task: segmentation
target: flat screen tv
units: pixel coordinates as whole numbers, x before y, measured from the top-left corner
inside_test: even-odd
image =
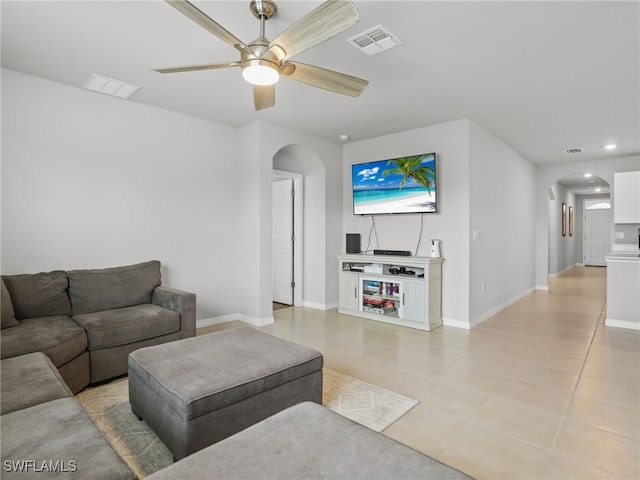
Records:
[[[437,213],[436,157],[435,153],[428,153],[352,165],[353,211],[355,215],[392,214],[409,213]]]

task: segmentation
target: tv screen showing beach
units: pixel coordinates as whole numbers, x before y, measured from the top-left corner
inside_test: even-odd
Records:
[[[430,153],[352,165],[353,206],[355,215],[391,214],[404,213],[437,213],[436,188],[436,162],[435,153]]]

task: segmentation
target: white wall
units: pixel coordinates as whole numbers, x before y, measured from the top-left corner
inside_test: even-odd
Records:
[[[437,154],[437,176],[438,214],[424,214],[423,223],[424,227],[422,243],[416,253],[420,227],[421,215],[415,214],[374,216],[379,243],[373,243],[369,249],[410,250],[413,255],[428,256],[430,251],[429,239],[440,239],[443,261],[443,278],[442,311],[444,319],[454,322],[467,322],[469,318],[469,151],[469,120],[460,120],[346,144],[344,148],[343,187],[343,223],[340,249],[345,252],[345,233],[361,233],[363,251],[367,246],[372,220],[371,216],[354,216],[352,210],[351,165],[371,161],[432,152]]]
[[[574,227],[574,236],[570,235],[569,222],[569,207],[573,207],[574,211],[574,221],[575,223],[576,205],[576,200],[575,195],[560,183],[555,183],[550,187],[549,200],[549,275],[556,276],[573,266],[576,262],[576,236]],[[566,207],[565,224],[565,236],[562,235],[562,223],[563,225],[562,208],[563,203]]]
[[[325,284],[323,276],[317,273],[324,270],[324,256],[316,254],[325,251],[326,240],[325,235],[325,222],[317,221],[326,217],[326,211],[325,188],[326,182],[324,166],[318,157],[306,147],[299,145],[289,145],[280,150],[273,159],[274,169],[303,174],[303,209],[302,216],[303,238],[298,240],[302,241],[303,257],[303,281],[301,286],[304,306],[325,308]]]
[[[442,315],[445,324],[470,328],[533,289],[535,244],[532,218],[535,212],[535,167],[507,145],[472,121],[465,119],[344,145],[343,226],[343,249],[345,233],[361,233],[363,251],[367,246],[372,217],[354,216],[352,212],[351,165],[369,161],[432,152],[437,153],[438,214],[424,216],[423,240],[416,253],[421,215],[374,216],[379,243],[373,243],[369,248],[409,250],[420,256],[429,256],[429,239],[440,239],[443,259]],[[473,229],[479,232],[478,240],[472,240]]]
[[[198,319],[224,315],[237,311],[237,216],[235,128],[95,93],[7,70],[2,70],[2,234],[1,257],[3,274],[31,273],[56,269],[108,267],[155,259],[162,261],[163,284],[197,293]]]
[[[538,288],[544,289],[548,288],[548,280],[549,270],[548,266],[549,254],[549,228],[548,193],[549,187],[565,176],[580,173],[590,172],[602,178],[609,183],[611,190],[610,194],[613,200],[614,190],[614,184],[613,180],[615,172],[640,170],[640,156],[630,156],[632,157],[608,158],[594,161],[582,162],[576,162],[538,167],[536,171],[536,188],[535,192],[536,212],[535,224],[536,238],[536,284]],[[611,233],[611,238],[614,238],[614,227],[612,218]],[[612,200],[612,208],[616,207]]]
[[[324,217],[307,219],[316,222],[315,229],[319,238],[316,243],[318,250],[311,250],[315,260],[302,266],[306,275],[314,275],[314,285],[318,286],[314,291],[312,300],[303,299],[303,303],[318,308],[328,308],[337,304],[337,255],[340,233],[340,217],[334,213],[342,202],[341,191],[341,148],[339,144],[290,129],[263,122],[255,122],[240,129],[238,135],[238,153],[239,173],[244,184],[239,186],[238,221],[239,243],[238,270],[242,272],[242,290],[246,290],[246,296],[241,290],[244,320],[257,324],[272,322],[271,247],[271,188],[274,160],[283,148],[293,145],[303,146],[292,150],[298,154],[308,149],[309,154],[316,155],[325,169],[324,200]]]
[[[534,286],[535,234],[532,220],[535,214],[535,167],[502,141],[471,120],[470,125],[470,224],[471,228],[470,245],[470,317],[472,326],[487,318],[491,314],[531,291]],[[477,240],[473,239],[473,230],[478,232]]]

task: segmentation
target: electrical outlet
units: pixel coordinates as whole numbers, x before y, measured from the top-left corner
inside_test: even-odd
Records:
[[[624,239],[624,232],[615,232],[615,238],[618,239]]]

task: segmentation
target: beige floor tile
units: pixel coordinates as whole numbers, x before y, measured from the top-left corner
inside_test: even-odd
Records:
[[[563,456],[553,453],[550,456],[546,471],[544,475],[544,480],[621,480],[620,477],[614,476],[609,472],[603,471]]]
[[[527,355],[533,348],[528,347],[524,347],[496,342],[492,342],[484,342],[474,347],[473,352],[485,353],[486,354],[514,361],[518,361]]]
[[[581,359],[565,354],[532,349],[526,355],[521,358],[521,362],[524,363],[541,366],[570,373],[579,374],[582,368],[584,361]]]
[[[517,379],[505,379],[505,381],[496,388],[494,392],[494,396],[502,398],[555,415],[564,415],[570,403],[572,392],[565,390],[560,390],[548,387],[544,387]]]
[[[635,365],[640,364],[640,349],[634,350],[613,348],[605,345],[593,344],[589,350],[589,360],[603,362],[608,360],[618,363],[616,364]]]
[[[561,427],[554,451],[575,460],[624,478],[635,479],[640,477],[639,457],[640,453],[640,443],[628,437],[610,432],[575,421],[567,418]]]
[[[543,342],[547,341],[556,343],[572,345],[583,347],[589,347],[593,338],[590,335],[586,334],[581,335],[572,333],[548,331],[539,340]]]
[[[584,360],[587,356],[589,352],[589,345],[581,346],[568,344],[556,341],[550,338],[545,338],[537,342],[533,348],[535,350],[545,351],[554,353],[558,353]]]
[[[469,419],[487,402],[490,396],[457,385],[444,383],[436,380],[433,380],[415,389],[413,394],[416,399],[420,400],[422,404],[457,416],[462,418]]]
[[[432,457],[437,458],[464,426],[467,422],[463,419],[454,415],[419,404],[399,420],[385,430],[384,434]]]
[[[576,389],[576,394],[608,402],[637,410],[640,409],[640,387],[624,383],[614,382],[604,379],[581,376]]]
[[[513,372],[508,376],[545,387],[549,387],[557,389],[573,391],[578,379],[578,373],[570,373],[537,365],[533,365],[522,363],[517,365]]]
[[[454,365],[435,378],[443,383],[453,383],[478,392],[488,395],[492,395],[508,377],[503,376],[464,365]]]
[[[474,350],[456,362],[453,366],[458,367],[467,367],[473,369],[481,370],[500,375],[507,376],[516,368],[516,363],[512,361],[508,362],[503,358],[480,352],[478,350]]]
[[[613,383],[620,383],[637,386],[640,386],[640,367],[636,364],[621,364],[611,361],[597,362],[587,359],[581,375],[585,376],[609,381]]]
[[[517,439],[549,450],[553,445],[557,433],[562,421],[562,416],[549,414],[520,404],[497,398],[491,398],[484,404],[472,418],[471,422]]]
[[[580,395],[574,395],[567,413],[568,417],[598,428],[630,437],[636,440],[640,440],[640,410],[629,408]]]
[[[479,480],[484,479],[513,479],[542,478],[546,468],[549,451],[493,431],[477,425],[467,424],[438,458],[440,460],[461,470]]]

